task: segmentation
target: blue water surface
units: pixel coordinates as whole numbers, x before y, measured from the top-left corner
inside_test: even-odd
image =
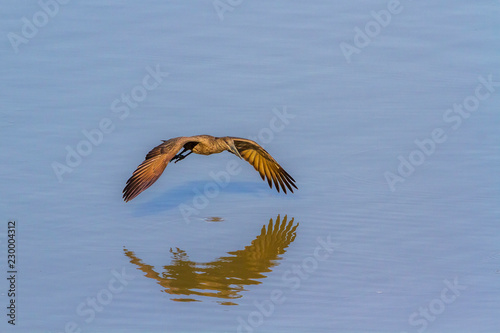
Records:
[[[0,72],[1,219],[0,238],[2,275],[7,276],[7,223],[16,220],[16,325],[8,324],[9,281],[0,282],[1,332],[497,332],[500,325],[500,189],[499,166],[500,46],[499,3],[494,1],[325,1],[303,2],[275,1],[152,1],[144,3],[41,0],[6,4],[0,15],[2,37]],[[169,167],[152,187],[127,204],[120,198],[125,182],[150,149],[168,138],[199,134],[246,137],[258,141],[295,179],[299,190],[286,195],[269,188],[250,165],[227,153],[210,156],[193,155]]]

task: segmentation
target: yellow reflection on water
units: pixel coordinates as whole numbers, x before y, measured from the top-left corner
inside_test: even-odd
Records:
[[[240,293],[248,285],[260,284],[262,279],[266,277],[263,273],[272,272],[271,268],[277,265],[281,255],[285,253],[285,249],[293,242],[296,236],[296,230],[299,224],[294,224],[294,217],[287,221],[287,215],[282,220],[279,215],[274,222],[271,218],[268,225],[263,226],[260,234],[251,243],[240,250],[227,252],[227,255],[207,263],[191,262],[187,253],[179,248],[170,249],[171,257],[171,264],[163,266],[162,274],[155,271],[153,266],[147,265],[131,251],[124,249],[125,254],[138,269],[144,272],[146,277],[154,279],[164,288],[164,292],[174,295],[181,295],[185,297],[173,298],[171,300],[186,302],[201,301],[192,296],[204,296],[232,300],[242,297]],[[237,303],[222,300],[218,302],[223,305],[237,305]]]

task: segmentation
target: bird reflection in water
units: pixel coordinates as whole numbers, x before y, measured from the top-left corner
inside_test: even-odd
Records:
[[[125,255],[130,258],[130,262],[137,265],[138,269],[144,272],[146,277],[154,279],[164,288],[164,292],[174,295],[181,295],[186,296],[181,298],[172,298],[172,300],[187,302],[200,300],[191,297],[196,296],[212,297],[227,300],[234,300],[243,296],[239,293],[245,290],[245,286],[260,284],[262,279],[266,277],[265,273],[271,272],[273,267],[277,265],[281,255],[285,253],[285,249],[293,242],[296,236],[296,230],[299,224],[294,222],[294,217],[287,221],[287,215],[281,220],[279,214],[274,223],[271,218],[268,225],[263,226],[260,234],[245,249],[229,252],[224,256],[211,262],[199,263],[191,261],[187,253],[179,248],[169,250],[172,257],[171,264],[163,266],[164,272],[160,274],[155,271],[153,266],[144,264],[141,259],[136,257],[133,251],[124,249]],[[236,303],[229,301],[217,301],[224,305],[237,305]]]

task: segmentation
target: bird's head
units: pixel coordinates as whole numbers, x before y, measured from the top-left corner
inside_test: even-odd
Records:
[[[224,137],[223,140],[226,146],[227,146],[227,150],[237,156],[241,159],[242,158],[239,152],[234,143],[233,139],[229,137]]]

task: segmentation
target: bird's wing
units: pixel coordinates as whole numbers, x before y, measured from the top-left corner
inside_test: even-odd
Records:
[[[159,178],[170,161],[188,141],[192,141],[192,139],[188,137],[179,137],[165,141],[151,150],[146,156],[145,160],[139,165],[130,178],[129,178],[123,191],[123,199],[127,202],[133,199],[143,191],[149,187]]]
[[[263,180],[266,178],[271,189],[273,181],[278,192],[280,191],[280,187],[287,194],[287,188],[293,193],[292,187],[297,188],[295,181],[276,161],[267,151],[254,141],[241,138],[231,138],[233,141],[241,156],[257,170]]]

